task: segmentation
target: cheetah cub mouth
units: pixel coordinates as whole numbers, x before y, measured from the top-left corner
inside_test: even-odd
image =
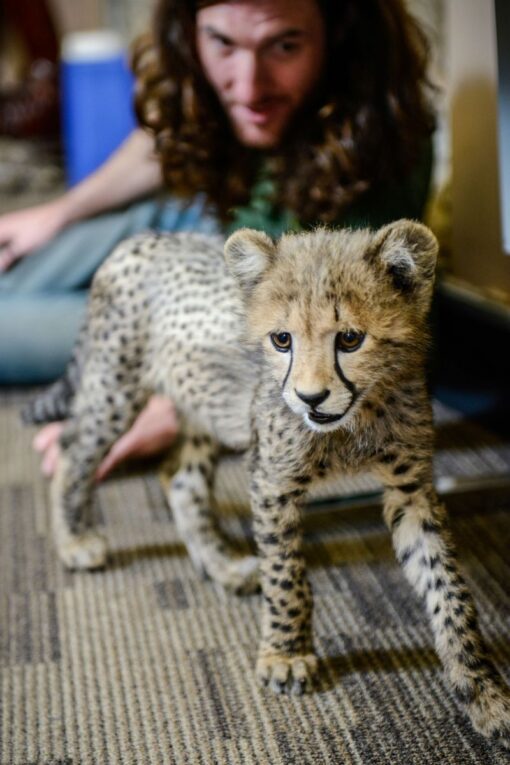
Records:
[[[338,414],[338,415],[322,413],[317,411],[312,410],[307,415],[309,420],[314,423],[319,424],[328,424],[332,423],[337,422],[343,418],[344,414]]]
[[[313,409],[308,411],[303,414],[303,419],[306,426],[312,430],[323,433],[325,432],[332,431],[345,424],[346,418],[351,411],[354,399],[344,412],[338,413],[329,413]]]

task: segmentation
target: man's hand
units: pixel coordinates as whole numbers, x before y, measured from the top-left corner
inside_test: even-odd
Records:
[[[161,168],[154,152],[154,138],[140,129],[136,129],[115,153],[97,170],[59,198],[35,207],[10,213],[0,217],[0,273],[8,269],[14,262],[46,244],[67,225],[122,207],[162,188]]]
[[[96,472],[96,480],[101,481],[116,467],[124,461],[152,456],[169,448],[175,438],[178,431],[178,423],[174,407],[171,401],[161,396],[153,396],[145,408],[140,414],[129,431],[122,436],[111,448]],[[46,477],[50,477],[54,474],[60,454],[58,440],[63,428],[63,423],[50,423],[39,431],[33,442],[34,449],[42,454],[41,470]]]
[[[61,205],[59,199],[31,208],[12,212],[0,217],[0,272],[5,271],[12,266],[14,262],[47,243],[65,226]]]

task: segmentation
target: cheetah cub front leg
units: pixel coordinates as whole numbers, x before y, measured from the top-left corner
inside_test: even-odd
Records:
[[[185,433],[179,460],[180,466],[169,485],[168,501],[173,513],[177,528],[197,571],[222,585],[225,589],[238,594],[248,594],[256,591],[259,587],[259,562],[256,556],[236,557],[229,545],[222,535],[213,511],[213,498],[212,494],[214,471],[219,446],[205,433]]]
[[[271,449],[271,433],[261,433],[259,428],[259,443],[252,450],[251,497],[255,536],[261,559],[261,585],[263,594],[262,615],[262,636],[257,660],[256,673],[259,682],[277,693],[301,694],[311,689],[318,667],[312,641],[312,593],[306,574],[306,566],[302,549],[301,504],[306,493],[303,486],[308,477],[303,475],[302,461],[284,449],[275,454]],[[296,434],[296,451],[305,446],[310,434]],[[269,419],[269,429],[273,425]]]
[[[261,582],[263,594],[262,619],[262,636],[256,668],[257,677],[260,683],[268,686],[276,693],[290,692],[296,694],[301,694],[311,689],[313,678],[317,672],[317,661],[313,647],[311,626],[312,606],[312,596],[305,569],[305,563],[302,551],[301,513],[296,501],[296,492],[302,493],[301,489],[286,486],[283,492],[281,486],[279,492],[255,491],[252,499],[255,533],[261,557]]]
[[[504,747],[510,750],[510,694],[491,660],[478,626],[475,605],[458,566],[453,542],[447,526],[446,509],[439,503],[431,481],[399,480],[397,476],[387,474],[382,477],[386,485],[384,513],[385,520],[391,531],[396,554],[408,579],[420,596],[424,597],[427,611],[431,621],[437,651],[454,692],[466,711],[475,729],[483,735],[499,742]],[[431,475],[431,469],[426,467],[426,474]]]

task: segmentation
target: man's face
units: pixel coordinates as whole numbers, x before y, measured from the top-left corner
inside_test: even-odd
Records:
[[[197,50],[205,75],[217,94],[228,116],[239,141],[247,146],[262,149],[275,147],[281,140],[294,115],[311,93],[321,75],[325,53],[325,32],[323,19],[316,0],[232,0],[205,7],[197,12]]]

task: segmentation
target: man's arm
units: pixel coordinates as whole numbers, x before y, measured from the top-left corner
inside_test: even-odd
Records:
[[[136,129],[126,140],[112,157],[96,171],[62,197],[57,202],[62,210],[64,225],[122,206],[158,189],[162,183],[160,165],[154,153],[154,139],[141,129]]]
[[[138,128],[126,140],[112,157],[96,171],[59,198],[35,207],[10,213],[0,218],[0,271],[6,270],[13,262],[45,244],[69,224],[124,205],[157,190],[162,185],[161,170],[153,149],[153,138]]]

